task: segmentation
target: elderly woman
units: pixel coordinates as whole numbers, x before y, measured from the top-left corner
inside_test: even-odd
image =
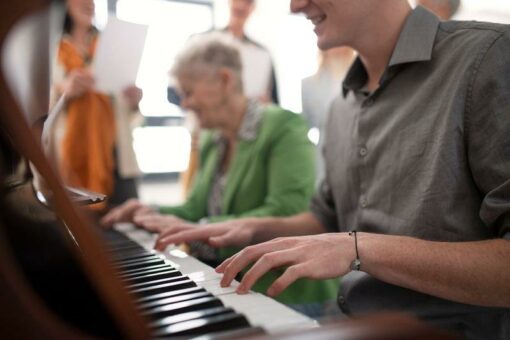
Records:
[[[202,224],[245,217],[276,216],[292,215],[306,210],[314,187],[314,148],[307,138],[307,126],[302,117],[276,106],[262,104],[255,100],[247,99],[243,93],[241,74],[242,70],[239,52],[227,38],[212,33],[195,37],[178,57],[171,73],[177,80],[183,107],[196,113],[201,128],[200,159],[199,169],[191,192],[183,205],[170,207],[160,207],[158,213],[136,200],[130,200],[104,217],[102,222],[106,227],[116,222],[129,221],[147,229],[168,235],[187,228],[200,228]],[[322,302],[334,299],[338,282],[302,280],[276,299],[282,302],[303,307],[312,315],[320,315],[320,311],[315,314]],[[264,293],[276,277],[276,273],[270,273],[253,289]],[[199,245],[191,245],[198,257],[211,263],[211,251]],[[213,254],[220,260],[232,255],[236,250],[223,248]]]

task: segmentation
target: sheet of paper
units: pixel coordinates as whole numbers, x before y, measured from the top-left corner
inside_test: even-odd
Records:
[[[97,47],[92,66],[92,70],[95,76],[96,82],[95,86],[97,90],[107,93],[119,93],[126,87],[135,83],[144,47],[147,30],[147,26],[128,22],[117,19],[115,16],[110,16],[107,24],[104,30],[100,33]]]

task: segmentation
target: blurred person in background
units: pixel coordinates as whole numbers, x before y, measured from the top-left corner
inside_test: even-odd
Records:
[[[442,20],[448,20],[452,18],[458,11],[461,4],[461,0],[417,0],[417,5],[421,5],[431,11],[435,14]]]
[[[177,58],[171,73],[176,77],[182,107],[195,113],[201,130],[199,154],[199,167],[190,194],[185,203],[179,206],[152,208],[132,199],[103,217],[102,224],[108,227],[117,222],[133,222],[139,226],[155,232],[193,228],[201,228],[209,223],[232,220],[243,217],[286,216],[306,211],[314,186],[313,146],[307,138],[307,124],[301,116],[254,98],[249,98],[243,93],[242,66],[238,47],[221,33],[194,36]],[[298,281],[276,299],[312,316],[320,316],[336,295],[337,280],[314,281],[305,279]],[[191,253],[206,263],[215,266],[222,260],[234,253],[237,249],[224,248],[217,251],[200,242],[191,243]],[[263,293],[279,274],[271,271],[253,289]]]
[[[321,181],[324,176],[324,162],[322,154],[324,135],[324,130],[329,110],[331,103],[336,96],[340,94],[342,81],[348,69],[354,60],[355,54],[351,48],[347,47],[338,47],[320,51],[320,62],[317,72],[313,75],[302,80],[301,87],[303,115],[308,122],[311,129],[310,133],[310,137],[317,146],[316,151],[316,162],[317,184]]]
[[[142,96],[142,91],[133,85],[126,88],[122,94],[102,93],[94,90],[94,76],[89,67],[93,59],[99,32],[93,25],[95,7],[93,0],[68,0],[63,35],[59,46],[57,63],[53,78],[52,102],[63,96],[64,103],[54,133],[57,157],[57,161],[65,183],[73,187],[81,188],[107,195],[107,202],[90,206],[100,213],[109,207],[123,202],[127,199],[137,197],[136,179],[140,173],[132,145],[132,126],[142,117],[138,111],[138,104]]]
[[[278,91],[275,72],[273,62],[269,51],[263,46],[246,35],[245,29],[246,24],[256,7],[256,0],[228,0],[229,12],[229,21],[226,27],[221,30],[211,32],[220,32],[225,35],[232,38],[240,52],[243,67],[242,76],[244,94],[249,98],[256,98],[264,103],[271,102],[277,104],[279,103]],[[191,137],[191,151],[187,170],[181,176],[181,181],[183,185],[183,191],[185,196],[188,194],[195,175],[198,169],[198,146],[199,127],[191,113],[187,119],[186,125],[190,131]],[[171,95],[172,99],[179,96]]]

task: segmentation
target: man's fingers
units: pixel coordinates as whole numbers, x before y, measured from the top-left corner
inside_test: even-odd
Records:
[[[223,288],[229,286],[239,272],[240,272],[245,268],[251,263],[256,261],[259,257],[268,252],[276,250],[275,248],[274,242],[270,241],[270,242],[263,243],[258,245],[246,247],[237,254],[235,256],[228,265],[224,268],[223,273],[223,277],[220,283]]]
[[[237,290],[237,293],[243,294],[248,292],[255,283],[265,274],[270,270],[295,263],[299,261],[300,254],[293,250],[282,250],[278,251],[270,252],[261,256],[243,277],[240,285]]]
[[[235,255],[232,256],[223,261],[220,265],[215,268],[215,271],[218,273],[224,273],[225,268],[227,267],[235,256]]]
[[[283,274],[276,280],[273,283],[267,290],[267,295],[274,297],[278,295],[282,292],[298,279],[307,276],[308,265],[302,263],[291,266],[285,270]]]

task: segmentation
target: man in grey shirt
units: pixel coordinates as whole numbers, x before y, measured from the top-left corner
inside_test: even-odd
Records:
[[[510,27],[503,25],[468,22],[443,22],[421,7],[413,11],[406,0],[291,0],[292,12],[303,12],[314,25],[320,49],[346,45],[358,50],[359,55],[343,83],[343,90],[333,104],[327,125],[325,147],[326,177],[312,203],[310,212],[287,218],[247,219],[212,225],[194,230],[176,226],[161,235],[156,245],[160,250],[168,244],[196,239],[207,240],[213,246],[258,244],[246,248],[220,265],[217,270],[225,274],[221,285],[228,286],[237,273],[253,262],[237,291],[245,293],[261,275],[274,267],[286,267],[284,274],[268,289],[268,294],[276,295],[299,277],[322,279],[343,276],[338,302],[344,312],[355,314],[386,310],[406,311],[448,328],[457,330],[469,338],[510,338]]]

